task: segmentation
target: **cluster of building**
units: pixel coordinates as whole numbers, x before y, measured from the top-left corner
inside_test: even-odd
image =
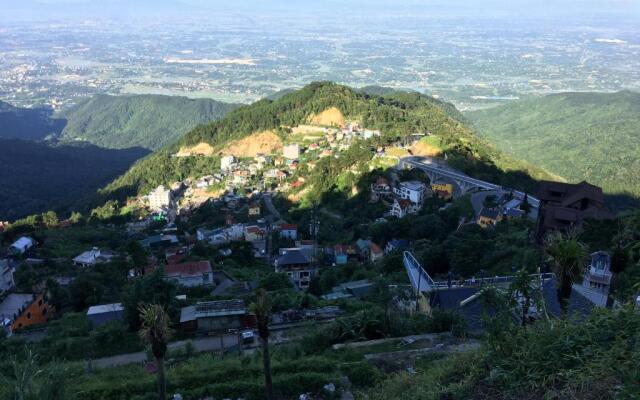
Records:
[[[518,219],[523,218],[527,215],[526,206],[524,206],[524,199],[519,199],[509,195],[502,195],[500,198],[496,199],[496,204],[491,207],[482,207],[476,219],[476,223],[483,228],[488,228],[493,227],[501,221],[511,219]]]
[[[371,198],[373,202],[382,199],[390,205],[388,215],[399,218],[416,213],[420,210],[425,200],[433,196],[437,196],[446,200],[453,198],[454,191],[452,183],[440,182],[433,182],[428,186],[423,182],[417,180],[405,181],[401,181],[394,185],[387,179],[383,177],[378,177],[376,181],[371,185]]]

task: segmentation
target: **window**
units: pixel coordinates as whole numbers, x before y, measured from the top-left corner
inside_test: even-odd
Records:
[[[42,306],[43,301],[42,300],[41,298],[38,303],[38,306]]]
[[[27,314],[27,319],[31,319],[31,314],[29,311]]]
[[[45,307],[42,311],[42,315],[45,316],[46,316],[48,309],[46,308]]]

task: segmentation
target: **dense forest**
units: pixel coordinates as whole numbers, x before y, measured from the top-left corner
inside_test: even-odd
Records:
[[[523,159],[575,183],[584,180],[603,187],[607,193],[629,193],[637,197],[640,195],[640,158],[640,93],[625,91],[617,93],[564,93],[514,102],[504,106],[467,114],[473,122],[479,134],[499,148],[515,157]]]
[[[50,146],[29,141],[14,139],[0,139],[0,188],[0,220],[12,220],[23,216],[48,210],[65,211],[84,202],[95,193],[95,190],[125,171],[134,161],[148,153],[145,149],[138,148],[122,150],[108,150],[89,145],[67,146]]]
[[[379,140],[367,144],[372,146],[391,144],[408,135],[418,132],[436,134],[449,149],[447,154],[449,164],[478,178],[501,183],[511,187],[532,189],[534,183],[530,177],[538,179],[551,177],[545,171],[506,156],[476,136],[466,124],[464,118],[452,105],[415,92],[387,92],[383,95],[373,95],[344,86],[326,82],[315,82],[299,90],[286,93],[276,100],[265,99],[229,112],[223,119],[196,127],[176,143],[140,161],[126,174],[107,186],[103,192],[105,196],[132,194],[141,190],[147,190],[160,183],[168,183],[169,179],[196,175],[200,170],[194,170],[194,165],[200,166],[206,162],[189,162],[169,157],[181,146],[195,145],[202,142],[221,147],[229,141],[246,137],[256,132],[271,130],[286,134],[288,128],[307,123],[310,116],[320,113],[332,107],[338,108],[348,120],[358,121],[366,128],[380,130],[383,134]],[[342,168],[336,164],[352,165],[362,159],[362,153],[355,150],[348,153],[353,159],[323,161],[320,170],[335,170]],[[335,176],[323,176],[330,184]],[[336,162],[334,166],[325,165],[331,162]]]
[[[48,137],[59,135],[65,125],[65,121],[52,118],[53,110],[47,107],[23,108],[15,107],[8,103],[0,101],[0,138],[7,138],[29,140],[42,140]]]
[[[62,139],[66,141],[83,140],[104,148],[120,148],[141,147],[154,150],[175,141],[198,124],[209,122],[220,118],[238,105],[219,102],[211,99],[192,99],[176,96],[148,95],[133,95],[119,96],[97,95],[82,102],[76,106],[57,115],[57,117],[66,120],[66,125],[62,133]]]

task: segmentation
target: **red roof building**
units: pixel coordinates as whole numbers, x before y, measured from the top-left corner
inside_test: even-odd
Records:
[[[189,262],[176,264],[172,264],[165,266],[165,279],[169,280],[178,284],[189,287],[197,286],[210,285],[213,283],[212,268],[209,261],[197,261],[193,262]]]

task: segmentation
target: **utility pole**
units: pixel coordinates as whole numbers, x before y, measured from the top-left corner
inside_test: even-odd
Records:
[[[317,203],[314,203],[312,210],[312,215],[309,227],[310,229],[310,235],[313,241],[313,255],[312,264],[315,270],[317,267],[317,237],[319,229],[320,222],[317,218]]]

